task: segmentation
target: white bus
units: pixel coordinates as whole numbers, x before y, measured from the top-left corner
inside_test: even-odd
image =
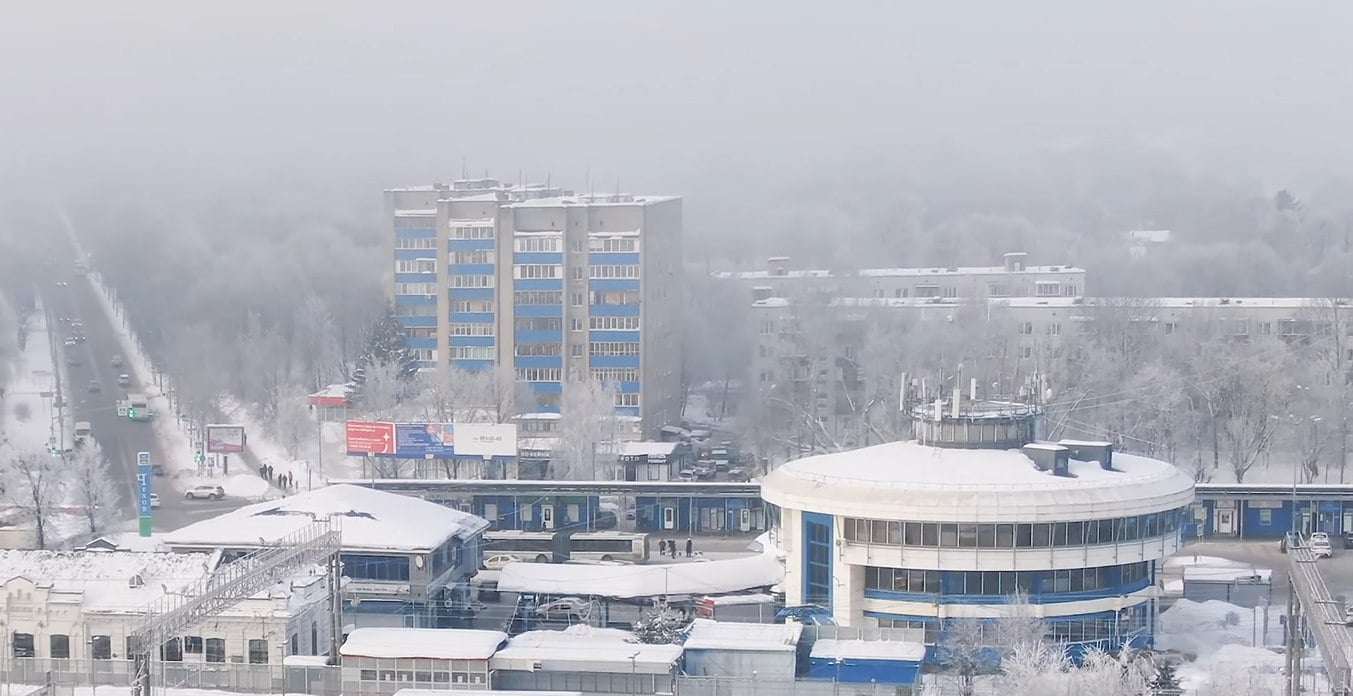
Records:
[[[645,562],[649,557],[649,543],[648,534],[610,531],[572,532],[567,531],[490,531],[485,534],[484,558],[500,554],[512,556],[530,562],[562,562],[570,560]]]

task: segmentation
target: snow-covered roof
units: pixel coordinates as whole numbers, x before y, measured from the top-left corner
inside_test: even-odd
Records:
[[[793,509],[878,519],[983,522],[1026,522],[1104,518],[1181,508],[1193,502],[1193,479],[1167,462],[1126,454],[1114,454],[1114,470],[1105,470],[1097,463],[1070,459],[1068,477],[1041,470],[1019,450],[962,449],[927,446],[914,441],[902,441],[790,461],[768,474],[762,482],[762,496],[769,502]]]
[[[714,650],[794,652],[802,635],[803,625],[797,622],[788,622],[780,624],[769,624],[730,622],[722,622],[706,619],[696,619],[684,644],[686,650]]]
[[[606,442],[598,444],[598,453],[612,454],[618,446],[620,456],[648,457],[655,456],[671,456],[680,443],[674,442],[634,441],[621,441],[616,443]]]
[[[583,692],[576,691],[532,690],[528,691],[514,690],[482,690],[478,689],[470,690],[456,690],[410,689],[401,689],[395,692],[393,696],[473,696],[477,695],[486,696],[583,696]],[[221,692],[216,692],[211,696],[216,696]]]
[[[644,206],[674,200],[679,200],[681,196],[663,195],[637,195],[631,196],[622,194],[618,200],[612,200],[613,196],[605,195],[592,196],[580,195],[531,199],[512,203],[507,206],[515,208],[558,207],[617,206]]]
[[[897,641],[873,641],[854,639],[847,640],[827,639],[820,639],[814,642],[809,657],[836,660],[882,660],[920,662],[925,658],[926,646],[920,643]]]
[[[504,567],[498,585],[500,591],[604,597],[626,599],[667,595],[671,596],[733,593],[753,588],[768,587],[780,582],[784,576],[784,566],[771,554],[759,554],[749,557],[703,562],[661,565],[602,565],[511,563]]]
[[[1263,583],[1271,581],[1272,570],[1264,568],[1242,567],[1213,567],[1199,566],[1183,568],[1183,581],[1188,582],[1218,582],[1255,581]]]
[[[469,538],[487,528],[489,523],[480,517],[421,499],[347,484],[329,486],[282,499],[249,505],[207,520],[197,522],[165,535],[164,544],[169,547],[254,548],[281,539],[319,520],[332,519],[338,523],[344,550],[399,551],[431,551],[453,537]]]
[[[790,269],[774,272],[766,270],[750,271],[716,272],[715,277],[727,279],[755,280],[817,278],[884,277],[938,277],[968,275],[1065,274],[1085,274],[1085,269],[1068,265],[1045,265],[1041,266],[1027,266],[1017,271],[1008,270],[1003,266],[965,267],[887,268],[862,269],[855,271],[835,272],[828,269]]]
[[[525,413],[512,417],[516,420],[558,420],[562,418],[562,414],[553,412],[534,412],[530,413]]]
[[[436,209],[399,209],[394,212],[395,217],[417,217],[436,216]]]
[[[340,648],[340,654],[345,657],[365,657],[395,659],[400,658],[418,658],[448,660],[488,660],[507,639],[507,635],[500,631],[469,629],[444,629],[381,627],[364,627],[353,630]]]
[[[147,537],[143,537],[137,532],[119,532],[99,537],[85,544],[85,550],[96,552],[106,551],[127,552],[151,552],[163,550],[163,533],[157,533]],[[111,546],[111,549],[101,548],[105,546]]]
[[[668,673],[683,653],[682,646],[667,644],[642,644],[629,633],[614,629],[602,629],[579,624],[562,631],[537,630],[523,633],[509,640],[507,646],[498,651],[489,662],[493,670],[576,672],[607,672]]]
[[[560,439],[556,437],[540,437],[538,438],[520,438],[518,442],[518,447],[519,451],[551,452],[559,446]]]

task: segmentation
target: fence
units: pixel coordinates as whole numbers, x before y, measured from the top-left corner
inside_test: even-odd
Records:
[[[703,677],[681,676],[676,681],[675,696],[911,696],[915,693],[911,686],[871,683],[867,684],[814,680],[800,680],[789,678],[765,678]]]
[[[151,678],[152,687],[196,688],[225,690],[242,693],[307,693],[316,696],[341,696],[341,670],[337,667],[288,667],[266,664],[204,663],[182,663],[155,661]],[[26,658],[11,658],[0,669],[0,679],[9,684],[29,684],[49,687],[53,696],[69,696],[73,687],[103,686],[126,686],[130,684],[133,662],[119,659],[110,660]]]

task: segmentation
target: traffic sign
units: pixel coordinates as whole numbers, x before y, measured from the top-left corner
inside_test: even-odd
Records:
[[[153,475],[149,452],[137,452],[137,502],[140,537],[150,537],[152,529],[152,513],[151,500]]]
[[[120,417],[126,417],[128,412],[127,406],[123,405],[117,406],[117,415]]]

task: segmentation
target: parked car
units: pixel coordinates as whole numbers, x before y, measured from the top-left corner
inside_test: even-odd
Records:
[[[155,493],[150,493],[149,500],[151,509],[156,509],[160,508],[161,504],[160,497]]]
[[[536,607],[536,616],[541,619],[550,620],[566,620],[572,622],[581,622],[587,619],[591,612],[591,603],[577,597],[565,597]]]
[[[122,356],[118,355],[114,355],[110,361],[110,365],[115,368],[119,368],[123,366],[124,362]]]
[[[117,377],[117,384],[120,386],[130,386],[130,376],[124,372]]]
[[[219,500],[225,497],[225,493],[222,487],[217,485],[208,485],[205,484],[192,487],[185,493],[185,498],[189,500],[203,499],[212,500]]]
[[[484,558],[483,563],[484,569],[489,570],[500,570],[509,563],[518,562],[518,558],[509,554],[495,554]]]
[[[101,387],[100,383],[96,380],[90,380],[88,387],[88,393],[101,393]]]
[[[64,342],[64,346],[69,347],[74,347],[78,344],[74,338],[67,338]]]
[[[736,467],[728,470],[728,480],[734,482],[745,482],[751,480],[744,469],[740,467]]]
[[[1315,558],[1328,558],[1332,557],[1332,547],[1328,533],[1323,532],[1314,532],[1310,535],[1309,542],[1309,546]]]
[[[166,471],[163,464],[155,463],[151,465],[152,475],[156,477],[162,477],[166,475]]]

